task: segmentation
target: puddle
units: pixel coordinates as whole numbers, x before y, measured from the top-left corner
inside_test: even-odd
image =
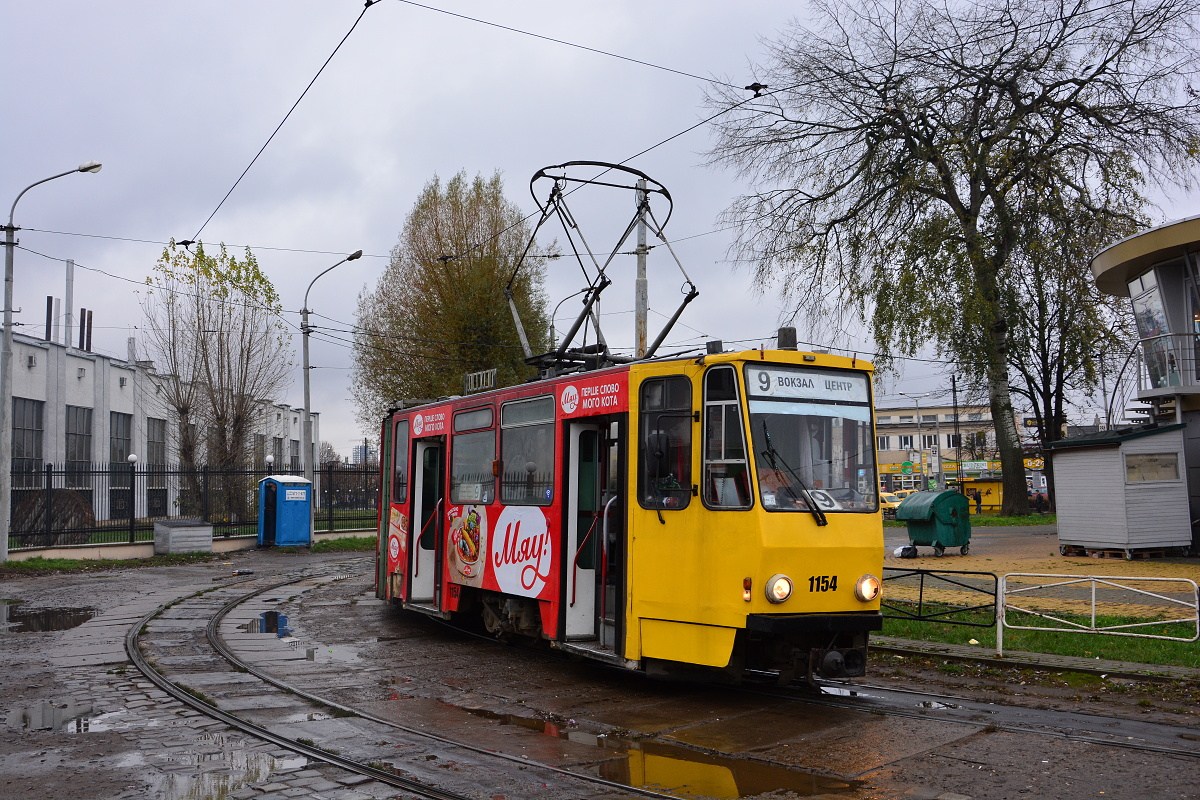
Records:
[[[249,633],[274,633],[279,638],[284,638],[291,635],[291,631],[288,625],[288,616],[277,611],[262,612],[257,618],[251,619],[240,628]]]
[[[642,741],[618,736],[588,733],[574,728],[572,724],[503,714],[482,709],[455,708],[470,714],[557,738],[611,752],[595,769],[599,777],[633,787],[667,791],[682,797],[737,798],[788,792],[789,796],[806,797],[854,796],[858,788],[853,783],[778,765],[705,753],[671,743]]]
[[[10,711],[6,719],[6,726],[13,729],[28,730],[51,730],[74,734],[102,732],[126,729],[130,726],[128,711],[124,709],[93,715],[94,707],[89,703],[74,703],[50,701],[41,701],[31,705],[18,707]],[[142,721],[138,727],[155,727],[158,723]]]
[[[322,712],[303,712],[284,717],[277,722],[283,724],[288,724],[302,722],[321,721],[333,719],[333,715]]]
[[[170,752],[163,756],[151,756],[151,762],[168,768],[148,794],[162,800],[191,800],[195,798],[224,798],[246,786],[267,781],[273,773],[299,770],[307,766],[309,760],[302,756],[275,757],[265,753],[246,749],[246,741],[239,737],[222,734],[207,734],[199,737],[190,752]]]
[[[87,731],[86,722],[93,710],[93,705],[86,703],[74,703],[42,701],[29,706],[18,707],[10,711],[6,719],[6,725],[10,728],[25,730],[73,730],[77,728]]]
[[[7,633],[42,632],[69,630],[78,626],[92,618],[96,612],[94,608],[22,608],[22,601],[2,600],[0,604],[0,634]]]

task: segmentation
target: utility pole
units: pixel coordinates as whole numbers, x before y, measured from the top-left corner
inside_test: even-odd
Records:
[[[647,285],[647,227],[645,216],[647,197],[647,184],[645,179],[639,179],[636,184],[635,201],[638,214],[637,241],[636,253],[637,259],[637,271],[635,285],[635,356],[640,359],[646,355],[647,343],[648,290]]]
[[[959,424],[959,412],[957,399],[956,376],[952,374],[951,378],[952,384],[952,395],[954,432],[956,447],[956,469],[959,492],[965,492],[964,483],[964,475],[961,454],[962,448],[960,427]]]

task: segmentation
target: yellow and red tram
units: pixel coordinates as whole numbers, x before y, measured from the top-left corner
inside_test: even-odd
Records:
[[[762,671],[791,676],[853,677],[864,674],[869,631],[879,629],[883,542],[875,456],[870,363],[830,354],[766,349],[634,362],[392,411],[383,422],[377,593],[402,608],[447,619],[478,616],[489,633],[543,638],[559,649],[636,670],[668,675],[703,668],[741,675]]]

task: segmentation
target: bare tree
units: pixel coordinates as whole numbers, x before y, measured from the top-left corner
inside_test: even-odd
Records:
[[[285,329],[279,315],[281,308],[277,294],[249,249],[240,262],[222,245],[217,256],[209,256],[199,243],[193,253],[172,243],[162,252],[143,299],[145,349],[155,362],[166,401],[178,416],[179,458],[184,467],[195,467],[202,449],[208,465],[227,468],[244,465],[251,451],[253,426],[260,401],[274,399],[288,378],[292,358]]]
[[[327,441],[321,441],[319,448],[318,463],[322,465],[341,462],[341,457],[331,443]]]
[[[985,380],[1004,472],[1006,513],[1028,513],[1021,451],[1014,418],[1010,374],[1013,322],[1007,292],[1024,236],[1035,218],[1065,224],[1065,215],[1047,217],[1038,199],[1050,190],[1098,229],[1110,231],[1136,224],[1137,188],[1154,179],[1187,183],[1200,139],[1200,103],[1188,84],[1196,71],[1195,0],[1046,3],[1039,0],[991,0],[977,4],[917,0],[892,4],[827,0],[818,4],[819,32],[793,28],[771,46],[771,66],[758,80],[770,86],[749,100],[716,88],[711,104],[732,110],[721,119],[712,161],[738,168],[763,188],[738,200],[727,215],[741,226],[736,255],[754,261],[760,285],[780,285],[796,314],[824,315],[850,304],[861,317],[872,321],[878,348],[910,355],[929,342]],[[964,338],[972,345],[965,354],[955,345]]]

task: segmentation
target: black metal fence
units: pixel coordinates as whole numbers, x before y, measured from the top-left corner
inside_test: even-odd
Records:
[[[9,537],[9,550],[75,545],[120,544],[154,541],[154,522],[171,519],[196,519],[212,525],[214,537],[257,536],[260,481],[269,475],[300,475],[300,471],[273,469],[183,469],[179,467],[114,463],[77,465],[60,468],[48,464],[39,469],[14,469],[12,480],[12,510]],[[315,531],[350,530],[375,526],[378,466],[332,464],[323,466],[315,475]]]

